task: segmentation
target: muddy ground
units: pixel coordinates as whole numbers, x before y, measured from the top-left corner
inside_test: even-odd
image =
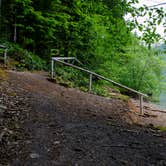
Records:
[[[47,81],[44,73],[21,73],[9,71],[7,81],[1,81],[0,90],[0,166],[10,165],[13,166],[77,166],[119,166],[123,165],[130,166],[166,166],[166,133],[150,128],[148,128],[134,124],[137,119],[132,117],[127,103],[116,99],[108,99],[90,94],[85,93],[75,89],[69,89],[52,83]]]

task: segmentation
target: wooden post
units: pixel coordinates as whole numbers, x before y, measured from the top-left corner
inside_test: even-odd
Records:
[[[6,66],[7,62],[7,49],[5,49],[4,54],[4,63]]]
[[[90,72],[89,79],[89,92],[93,91],[92,90],[92,78],[93,76]]]
[[[54,60],[52,58],[51,65],[51,77],[53,80],[54,74]]]
[[[143,97],[144,96],[140,95],[140,114],[143,115],[144,115],[143,106]]]

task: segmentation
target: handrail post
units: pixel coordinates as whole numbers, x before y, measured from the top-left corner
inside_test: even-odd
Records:
[[[51,63],[51,77],[53,80],[54,74],[54,60],[52,58]]]
[[[92,90],[92,77],[93,77],[92,73],[90,73],[89,78],[89,92],[93,91]]]
[[[7,49],[5,49],[4,54],[4,63],[6,66],[7,62]]]
[[[139,95],[140,99],[140,114],[143,115],[144,114],[143,105],[143,96],[141,95]]]

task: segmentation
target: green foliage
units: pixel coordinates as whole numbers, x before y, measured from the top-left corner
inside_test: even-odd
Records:
[[[88,74],[82,73],[82,72],[72,68],[66,67],[57,63],[56,64],[55,73],[56,79],[63,83],[64,82],[68,82],[71,86],[69,87],[88,87],[88,81],[89,83]]]
[[[4,50],[0,48],[0,54],[3,54]]]
[[[18,45],[14,44],[9,44],[8,55],[9,58],[10,56],[9,64],[10,62],[10,61],[14,61],[14,64],[13,64],[16,68],[21,69],[38,70],[44,69],[45,68],[46,70],[46,63],[40,58],[36,55],[22,48]]]
[[[127,0],[114,0],[110,1],[106,0],[89,0],[85,1],[79,0],[73,0],[69,1],[65,0],[11,0],[7,1],[3,1],[2,8],[2,23],[0,27],[2,31],[1,36],[1,42],[5,39],[11,43],[16,36],[15,44],[11,45],[9,51],[9,56],[19,63],[15,65],[20,68],[37,69],[47,68],[48,65],[52,56],[72,56],[77,57],[80,61],[84,63],[84,67],[132,88],[147,93],[151,92],[155,93],[159,93],[160,89],[160,72],[162,63],[155,51],[149,50],[144,46],[141,45],[136,36],[131,35],[131,30],[136,27],[143,32],[143,39],[150,48],[153,43],[159,39],[159,37],[156,33],[155,24],[160,24],[164,16],[164,12],[161,10],[150,10],[145,6],[136,10],[132,5],[138,2],[137,0],[125,1]],[[88,86],[88,78],[87,74],[75,70],[64,66],[56,67],[57,81],[63,83],[68,82],[69,86],[75,87],[78,86],[84,88]],[[113,86],[103,81],[96,80],[96,85],[93,86],[97,94],[106,95],[107,92],[102,87],[109,86]],[[138,23],[136,17],[145,15],[147,12],[150,18],[147,27]],[[133,18],[132,22],[126,23],[123,17],[130,12]],[[154,14],[158,14],[159,18]]]
[[[7,75],[5,71],[0,68],[0,82],[3,80],[7,79]]]
[[[161,73],[161,69],[165,64],[160,57],[155,49],[151,50],[139,44],[139,41],[134,37],[132,37],[130,42],[125,46],[121,48],[124,52],[118,52],[110,58],[110,52],[109,48],[105,48],[102,53],[100,47],[103,48],[102,42],[96,43],[96,55],[99,50],[98,58],[100,58],[93,61],[97,62],[93,65],[93,71],[98,73],[132,88],[136,90],[141,91],[145,93],[153,93],[155,98],[160,92],[162,87],[161,80],[162,80]],[[61,64],[58,68],[56,64],[56,69],[57,75],[61,76],[65,81],[70,81],[76,86],[83,88],[81,87],[88,87],[88,80],[89,76],[78,71],[72,68],[62,66]],[[110,96],[107,89],[103,88],[104,86],[112,87],[112,85],[104,81],[98,80],[94,77],[93,85],[93,89],[95,94],[99,94],[103,96]],[[125,89],[120,89],[120,91],[126,93]],[[109,37],[109,35],[105,37]]]
[[[162,126],[159,126],[155,127],[155,128],[163,132],[166,132],[166,127]]]
[[[149,50],[143,46],[141,46],[137,40],[133,37],[130,43],[126,46],[121,48],[124,52],[119,52],[110,59],[110,57],[106,55],[109,54],[105,48],[104,62],[99,65],[103,66],[99,68],[98,72],[105,75],[105,76],[130,87],[136,90],[141,91],[145,93],[149,93],[153,92],[155,94],[159,94],[159,93],[161,89],[161,85],[160,83],[162,78],[161,77],[161,70],[163,63],[162,59],[160,58],[155,50]]]
[[[107,89],[101,86],[102,85],[94,84],[93,88],[93,92],[94,94],[106,97],[113,97],[111,96],[110,96],[109,92],[106,90]]]
[[[163,7],[157,8],[159,7],[149,7],[145,5],[138,8],[133,6],[134,5],[129,5],[129,9],[131,16],[129,22],[128,20],[128,24],[130,29],[135,29],[139,30],[142,34],[140,37],[140,38],[149,48],[150,49],[152,45],[153,44],[162,40],[166,41],[165,40],[165,38],[161,36],[159,32],[157,31],[157,27],[158,25],[162,25],[165,28],[166,22],[166,13]],[[141,24],[139,23],[138,19],[142,19],[143,21],[143,23]],[[166,28],[164,31],[164,33],[166,33]]]

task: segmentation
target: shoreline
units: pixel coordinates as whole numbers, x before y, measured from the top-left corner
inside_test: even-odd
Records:
[[[153,103],[145,101],[144,104],[144,115],[140,115],[139,112],[139,100],[134,99],[130,99],[130,100],[134,107],[130,110],[134,113],[136,113],[138,124],[144,125],[147,126],[162,127],[166,127],[166,109],[163,109],[165,110],[159,108]]]

